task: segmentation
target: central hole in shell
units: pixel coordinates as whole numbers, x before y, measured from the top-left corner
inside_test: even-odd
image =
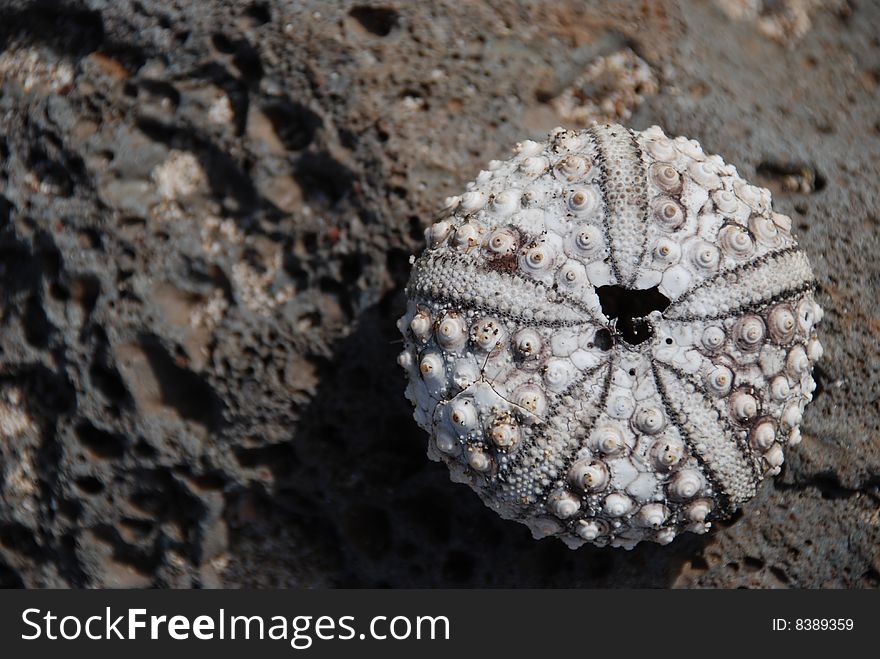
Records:
[[[646,316],[653,311],[663,311],[670,305],[670,300],[659,291],[658,287],[641,290],[633,290],[614,285],[598,287],[597,292],[603,313],[611,320],[617,319],[617,330],[624,341],[633,345],[639,344],[650,338],[652,331],[646,320]]]

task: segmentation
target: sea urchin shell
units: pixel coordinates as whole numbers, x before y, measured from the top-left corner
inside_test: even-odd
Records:
[[[681,531],[704,532],[753,496],[761,479],[779,472],[785,446],[799,442],[799,421],[815,387],[810,370],[821,353],[814,327],[823,314],[813,298],[814,279],[806,256],[797,247],[787,218],[771,211],[769,191],[749,185],[718,157],[704,154],[697,141],[666,137],[657,126],[638,132],[616,125],[598,125],[584,131],[554,130],[546,143],[524,142],[509,161],[493,163],[427,232],[428,247],[415,262],[407,290],[408,308],[398,324],[406,342],[400,361],[409,378],[406,394],[415,406],[415,419],[431,436],[428,455],[447,464],[454,479],[468,483],[497,513],[528,525],[536,537],[556,535],[573,547],[586,543],[630,547],[645,539],[668,544]]]

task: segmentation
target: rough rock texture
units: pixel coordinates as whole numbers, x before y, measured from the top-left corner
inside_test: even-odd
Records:
[[[880,358],[877,347],[878,238],[880,6],[867,2],[816,10],[799,41],[783,44],[709,3],[604,2],[272,3],[105,1],[32,2],[3,0],[0,34],[0,584],[36,586],[164,585],[615,586],[875,586],[880,585]],[[450,484],[445,468],[425,460],[423,434],[411,419],[395,357],[409,255],[418,250],[436,205],[519,139],[540,136],[560,122],[553,103],[599,60],[629,48],[652,68],[660,88],[650,97],[597,88],[596,98],[641,99],[627,123],[687,135],[772,191],[778,210],[790,216],[819,283],[825,355],[815,374],[818,387],[802,422],[803,443],[789,452],[782,475],[761,487],[749,510],[706,537],[683,536],[667,546],[569,551],[555,540],[533,541],[525,528],[496,518],[466,488]]]

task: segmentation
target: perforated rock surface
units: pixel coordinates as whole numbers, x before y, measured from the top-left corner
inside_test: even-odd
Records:
[[[430,433],[429,456],[447,463],[454,479],[470,484],[493,510],[528,525],[536,538],[557,535],[573,548],[586,542],[630,547],[647,538],[666,545],[684,529],[704,534],[713,519],[726,518],[752,496],[763,477],[780,473],[785,447],[800,443],[800,420],[816,386],[810,371],[823,352],[814,328],[823,313],[813,298],[814,278],[791,233],[791,218],[772,211],[769,191],[748,184],[728,165],[685,137],[669,138],[656,125],[642,132],[607,123],[583,131],[553,130],[548,142],[520,142],[511,160],[491,162],[462,195],[449,198],[442,218],[426,231],[427,248],[415,263],[407,291],[410,303],[398,326],[408,342],[399,359],[409,378],[407,397],[415,404],[415,420]]]
[[[880,432],[876,292],[880,280],[878,83],[877,2],[854,2],[851,17],[822,7],[812,13],[810,31],[784,46],[710,3],[559,0],[524,3],[345,1],[157,2],[150,0],[4,0],[0,13],[0,586],[254,586],[863,587],[880,585]],[[668,546],[643,541],[630,551],[587,544],[573,552],[555,538],[535,541],[526,527],[499,518],[466,487],[450,484],[446,466],[425,459],[425,432],[414,423],[396,358],[403,344],[395,322],[405,311],[410,254],[419,253],[439,200],[459,193],[491,159],[506,159],[517,140],[546,140],[572,90],[575,109],[596,107],[637,130],[660,124],[669,135],[687,135],[736,166],[742,178],[772,191],[774,209],[788,216],[816,277],[824,355],[812,372],[818,386],[801,422],[802,443],[786,449],[781,474],[763,481],[746,507],[705,534],[682,533]],[[650,68],[651,95],[635,79],[594,76],[628,48]]]

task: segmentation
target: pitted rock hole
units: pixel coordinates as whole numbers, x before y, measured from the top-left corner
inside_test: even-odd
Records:
[[[613,285],[598,287],[597,292],[603,313],[611,320],[617,319],[617,332],[625,342],[636,346],[651,337],[651,329],[645,318],[652,311],[663,311],[670,305],[670,300],[659,291],[658,287],[642,290],[633,290]]]

